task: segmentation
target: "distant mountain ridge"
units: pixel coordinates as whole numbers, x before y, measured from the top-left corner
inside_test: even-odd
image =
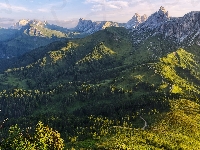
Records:
[[[164,7],[161,6],[159,10],[148,17],[145,15],[140,16],[137,12],[127,23],[119,23],[111,21],[96,21],[88,20],[80,18],[78,23],[76,27],[71,29],[64,28],[56,25],[50,24],[46,21],[32,20],[27,20],[23,19],[16,23],[9,29],[0,29],[0,34],[6,35],[0,39],[4,43],[0,43],[2,48],[2,52],[0,52],[2,58],[10,57],[14,57],[18,53],[19,55],[24,54],[20,51],[26,52],[24,48],[33,44],[38,46],[36,47],[34,46],[29,49],[30,50],[42,45],[32,42],[32,40],[39,41],[35,38],[44,38],[45,41],[51,39],[47,44],[61,38],[81,38],[94,33],[98,31],[103,30],[108,27],[123,27],[130,30],[133,36],[133,43],[138,43],[142,42],[150,36],[154,36],[158,34],[162,34],[166,38],[171,38],[176,44],[186,41],[184,45],[191,45],[195,39],[196,44],[200,45],[200,35],[200,24],[199,20],[200,16],[200,12],[197,11],[188,13],[182,17],[170,17],[168,11],[166,11]],[[24,44],[25,39],[29,36],[35,39],[29,39],[32,44],[25,42],[27,44]],[[23,48],[22,47],[18,48],[16,45],[19,41],[23,43]],[[14,52],[16,54],[12,54],[15,46],[18,50]],[[10,47],[8,52],[6,47]],[[143,36],[145,32],[146,36]]]
[[[91,34],[98,31],[106,28],[107,27],[112,27],[110,26],[117,27],[123,27],[124,25],[123,23],[119,23],[110,21],[96,21],[92,22],[91,20],[86,20],[82,18],[80,18],[78,24],[73,30],[81,32],[83,32]]]
[[[151,15],[152,16],[147,17],[147,15],[140,15],[136,12],[131,19],[126,23],[121,23],[110,21],[96,21],[88,20],[81,18],[80,18],[76,27],[69,29],[61,27],[56,25],[50,24],[46,21],[32,20],[28,20],[24,19],[20,20],[12,26],[11,25],[10,29],[15,29],[19,30],[23,27],[28,25],[29,24],[39,27],[55,30],[65,33],[69,33],[73,35],[73,32],[80,34],[89,35],[87,34],[92,34],[107,27],[125,27],[126,29],[130,29],[139,30],[139,32],[143,31],[145,32],[149,30],[152,31],[154,30],[155,34],[159,32],[171,37],[179,38],[179,41],[182,41],[187,37],[193,33],[194,29],[197,30],[198,26],[198,24],[194,25],[194,27],[191,27],[194,22],[198,22],[198,18],[197,15],[198,11],[196,12],[191,12],[187,14],[182,17],[173,17],[169,16],[169,13],[165,9],[162,5],[159,10]],[[180,31],[180,33],[176,32],[174,31]]]
[[[97,21],[87,20],[83,18],[80,18],[78,23],[76,27],[71,30],[73,30],[86,33],[89,34],[91,34],[97,32],[97,31],[105,29],[107,27],[125,27],[127,29],[131,29],[135,28],[140,24],[146,21],[148,17],[145,14],[141,16],[137,13],[135,13],[135,15],[126,23],[121,23],[110,21]]]
[[[66,28],[62,27],[52,24],[50,24],[46,21],[34,20],[36,19],[32,20],[29,20],[23,19],[21,20],[20,20],[10,27],[9,29],[13,29],[22,30],[20,29],[24,28],[28,26],[32,26],[30,25],[37,27],[44,28],[52,30],[56,30],[64,33],[68,33],[69,30]]]

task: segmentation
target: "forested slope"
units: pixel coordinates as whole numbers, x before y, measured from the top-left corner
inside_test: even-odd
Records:
[[[1,136],[6,138],[9,126],[16,124],[22,128],[34,127],[40,121],[59,132],[65,143],[65,148],[71,149],[73,146],[76,150],[82,148],[91,149],[146,149],[150,148],[155,149],[194,149],[198,147],[199,122],[200,72],[199,55],[195,55],[200,51],[196,45],[182,48],[177,43],[170,43],[170,39],[165,38],[161,35],[150,36],[141,43],[132,42],[142,35],[132,35],[128,29],[111,27],[81,39],[70,40],[60,43],[53,43],[47,47],[43,47],[25,55],[14,63],[0,75],[0,82],[1,86],[0,99],[1,120],[9,118],[4,124],[1,129],[3,131]],[[21,141],[28,140],[31,144],[35,143],[28,138],[23,137]],[[30,135],[34,136],[37,132],[30,131]],[[4,139],[1,143],[5,143]]]

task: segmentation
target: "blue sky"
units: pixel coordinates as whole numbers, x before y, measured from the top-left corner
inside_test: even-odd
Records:
[[[49,20],[54,23],[68,27],[72,27],[76,25],[79,18],[91,19],[95,21],[110,20],[120,22],[126,22],[131,19],[133,15],[137,12],[141,15],[145,14],[150,15],[159,9],[160,6],[164,6],[167,11],[169,11],[169,16],[182,16],[186,13],[193,11],[200,11],[200,0],[0,0],[0,25],[4,25],[15,22],[21,19],[30,19]]]

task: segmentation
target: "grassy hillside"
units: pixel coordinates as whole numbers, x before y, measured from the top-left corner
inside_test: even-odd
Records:
[[[81,39],[69,40],[61,43],[57,42],[45,47],[40,48],[28,53],[15,61],[11,68],[5,70],[0,76],[0,109],[2,114],[0,119],[9,118],[9,120],[4,124],[5,128],[2,137],[7,136],[7,127],[17,123],[21,128],[25,128],[36,125],[40,120],[54,129],[59,131],[65,142],[66,148],[84,149],[194,149],[198,147],[199,125],[200,71],[199,57],[196,53],[197,46],[181,48],[177,48],[176,44],[170,43],[170,39],[165,39],[160,35],[147,38],[141,42],[135,43],[134,38],[138,40],[140,35],[134,35],[137,37],[132,37],[129,31],[123,28],[117,28],[111,27]]]

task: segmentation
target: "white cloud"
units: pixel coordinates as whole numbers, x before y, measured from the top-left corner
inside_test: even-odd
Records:
[[[0,3],[0,9],[8,11],[13,11],[17,12],[21,11],[32,12],[32,11],[26,8],[21,6],[17,6],[11,5],[8,3]]]
[[[32,12],[32,10],[30,10],[24,7],[15,6],[11,6],[11,9],[15,11],[21,11]]]
[[[108,1],[104,0],[86,0],[85,2],[86,4],[90,3],[94,5],[92,6],[91,10],[94,11],[101,11],[113,9],[121,9],[127,7],[128,7],[129,2],[128,1],[118,0],[112,0]]]
[[[37,10],[37,11],[46,13],[50,11],[48,10],[50,9],[40,8],[38,9]]]

